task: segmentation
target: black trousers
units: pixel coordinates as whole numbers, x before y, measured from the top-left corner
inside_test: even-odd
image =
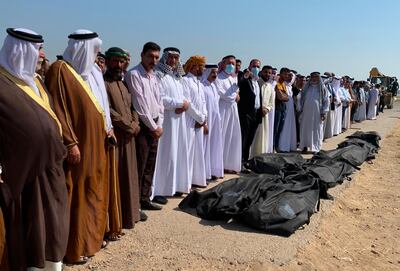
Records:
[[[239,114],[240,123],[241,127],[242,149],[242,161],[247,161],[249,158],[249,151],[252,143],[255,136],[256,131],[259,124],[259,121],[257,117],[257,112],[255,109],[254,112],[249,113],[245,114]]]
[[[356,112],[356,109],[357,111],[359,105],[357,104],[353,104],[353,106],[351,108],[351,113],[350,111],[351,115],[351,121],[354,121],[354,116]]]
[[[279,140],[281,132],[282,132],[284,123],[286,118],[286,110],[284,109],[277,109],[276,107],[275,111],[274,126],[274,146],[275,150],[278,150],[279,148]]]
[[[149,202],[150,200],[152,183],[155,167],[157,152],[158,140],[153,137],[150,130],[141,121],[140,124],[141,130],[135,139],[136,147],[137,160],[138,174],[140,189],[140,202]]]
[[[381,96],[379,106],[379,110],[377,111],[383,112],[385,105],[384,97],[382,98]]]

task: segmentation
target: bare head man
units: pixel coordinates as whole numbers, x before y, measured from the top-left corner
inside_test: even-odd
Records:
[[[143,66],[147,72],[151,71],[157,63],[160,57],[160,51],[161,49],[159,45],[153,42],[147,42],[143,47],[143,49],[141,55],[141,62]]]
[[[273,68],[271,66],[267,65],[265,66],[263,66],[260,74],[261,78],[266,82],[270,80],[272,78],[273,74]]]

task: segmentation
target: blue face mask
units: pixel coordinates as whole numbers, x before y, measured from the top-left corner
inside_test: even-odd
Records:
[[[252,73],[254,77],[258,77],[258,75],[260,71],[261,70],[257,67],[253,67],[251,70]]]
[[[235,66],[232,64],[228,64],[227,66],[226,64],[225,71],[227,74],[232,74],[235,70]]]

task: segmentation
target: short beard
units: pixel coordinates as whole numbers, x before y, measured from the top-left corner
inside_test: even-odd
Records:
[[[106,73],[108,73],[111,78],[116,81],[121,81],[122,79],[122,70],[118,69],[107,69]]]

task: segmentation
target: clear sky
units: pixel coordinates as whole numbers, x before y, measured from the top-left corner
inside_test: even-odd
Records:
[[[315,70],[322,71],[332,71],[340,75],[347,74],[359,79],[367,79],[371,66],[376,66],[383,74],[400,77],[400,0],[288,0],[284,1],[254,0],[204,0],[200,1],[180,0],[132,0],[128,1],[80,0],[2,0],[0,6],[0,24],[3,28],[0,32],[0,40],[4,40],[6,27],[23,27],[31,29],[43,35],[45,39],[45,50],[49,59],[54,60],[56,54],[62,54],[67,44],[67,35],[80,28],[90,29],[98,33],[103,41],[103,51],[112,46],[117,46],[129,50],[132,55],[131,67],[140,61],[140,50],[146,41],[155,41],[162,47],[174,46],[181,49],[183,61],[195,54],[205,55],[208,63],[215,63],[228,54],[234,54],[243,61],[244,68],[252,58],[259,58],[263,65],[269,64],[278,68],[286,66],[306,75]]]

